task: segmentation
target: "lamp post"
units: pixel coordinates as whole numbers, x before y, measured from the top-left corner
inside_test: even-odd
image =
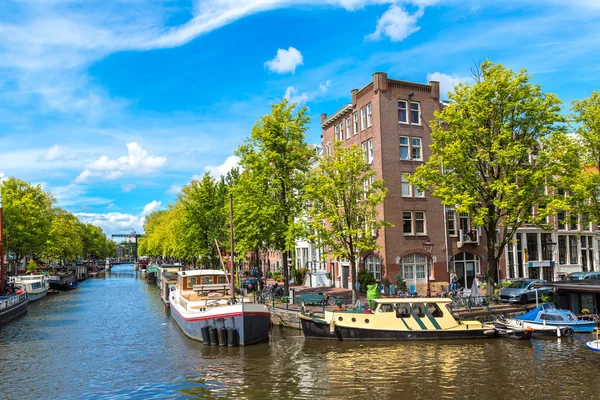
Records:
[[[430,276],[429,265],[432,260],[432,251],[434,244],[427,240],[427,241],[423,243],[424,250],[427,260],[426,273],[427,291],[426,295],[427,297],[431,297]]]

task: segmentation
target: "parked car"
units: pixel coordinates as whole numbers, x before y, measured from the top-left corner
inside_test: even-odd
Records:
[[[535,279],[519,279],[511,282],[509,286],[504,288],[500,292],[500,301],[504,302],[525,304],[531,301],[536,301],[536,289],[531,287],[531,284],[541,282],[546,282],[545,280]],[[542,295],[552,292],[552,288],[547,288],[543,287],[541,288],[537,288],[537,295],[541,298]]]
[[[569,274],[566,279],[567,281],[582,280],[600,280],[600,272],[575,272],[570,274]]]

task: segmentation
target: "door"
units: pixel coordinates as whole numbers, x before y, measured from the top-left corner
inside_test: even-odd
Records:
[[[342,272],[341,277],[342,281],[341,283],[343,288],[348,289],[349,268],[349,266],[347,265],[342,265]],[[365,290],[366,288],[365,289],[361,288],[361,289]]]

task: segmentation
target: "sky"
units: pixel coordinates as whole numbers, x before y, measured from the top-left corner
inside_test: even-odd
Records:
[[[451,90],[456,82],[469,81],[473,65],[488,59],[516,70],[527,69],[544,91],[556,93],[563,100],[566,113],[572,100],[584,98],[600,88],[600,0],[336,0],[1,0],[0,5],[0,177],[13,176],[40,185],[54,194],[58,205],[76,214],[82,221],[97,224],[109,233],[142,232],[145,216],[174,202],[181,187],[207,172],[218,178],[238,163],[233,151],[249,134],[256,120],[284,97],[308,107],[312,121],[306,136],[309,143],[320,143],[320,113],[331,114],[351,100],[350,90],[369,84],[374,72],[387,72],[389,78],[424,83],[440,80],[443,94]]]

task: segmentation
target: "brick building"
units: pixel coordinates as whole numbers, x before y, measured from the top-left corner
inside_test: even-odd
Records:
[[[425,287],[427,264],[423,243],[429,240],[433,245],[433,264],[430,268],[430,281],[447,283],[450,270],[455,270],[463,287],[470,287],[476,275],[485,273],[487,267],[486,240],[479,227],[472,226],[469,215],[441,205],[438,200],[408,184],[407,177],[430,157],[431,131],[430,123],[434,120],[434,112],[442,108],[439,83],[420,84],[389,79],[385,73],[375,73],[371,82],[361,89],[352,90],[351,101],[330,116],[321,114],[322,142],[324,154],[332,153],[334,140],[342,140],[344,146],[357,145],[363,149],[365,157],[380,178],[384,179],[388,192],[383,204],[378,209],[379,216],[395,226],[376,232],[376,240],[381,249],[360,255],[360,267],[370,269],[377,280],[385,285],[394,284],[399,273],[408,284],[415,284],[420,291]],[[596,225],[590,224],[584,215],[574,219],[572,225],[559,223],[560,215],[550,220],[554,227],[552,231],[546,232],[535,226],[525,226],[519,229],[514,242],[506,247],[499,266],[500,280],[522,277],[536,277],[554,280],[562,273],[598,269],[598,252],[599,244]],[[349,280],[350,262],[327,259],[327,268],[335,287],[351,287]]]

